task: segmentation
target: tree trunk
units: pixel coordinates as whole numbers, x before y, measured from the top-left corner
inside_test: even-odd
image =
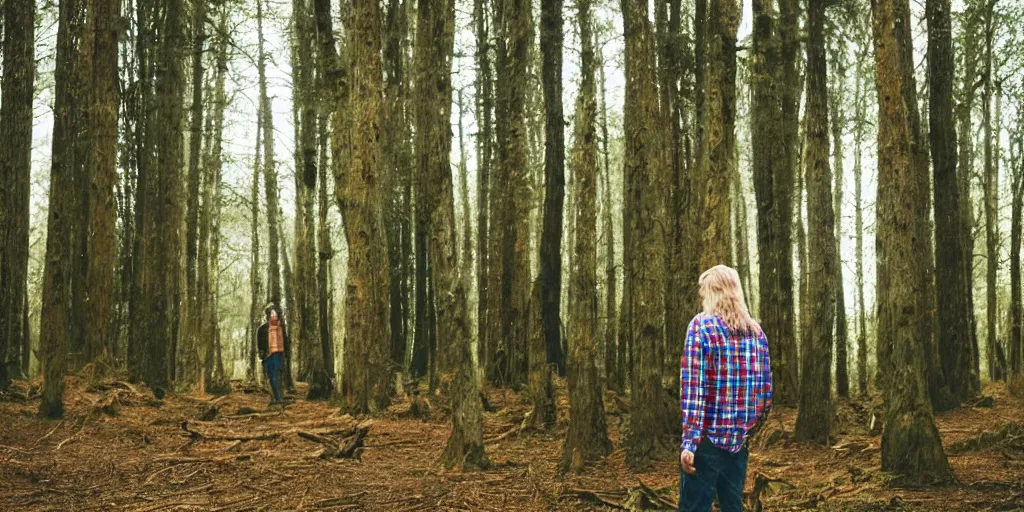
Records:
[[[840,398],[850,398],[848,359],[848,328],[845,298],[845,280],[843,275],[842,242],[844,164],[843,137],[847,122],[845,106],[846,66],[846,43],[840,38],[836,42],[838,49],[833,58],[833,86],[829,91],[829,107],[832,117],[831,129],[832,133],[835,184],[834,207],[836,249],[835,286],[835,369],[836,391]]]
[[[345,371],[343,378],[342,393],[348,409],[356,413],[381,412],[389,404],[393,390],[393,377],[390,372],[389,356],[390,334],[388,303],[389,277],[384,228],[379,214],[382,198],[381,184],[388,178],[382,172],[380,138],[382,116],[380,98],[382,92],[381,23],[379,4],[376,0],[352,0],[348,27],[352,50],[351,61],[352,70],[351,97],[347,107],[351,116],[351,156],[344,171],[336,177],[336,196],[342,211],[349,250],[346,303]],[[346,106],[338,103],[335,115]],[[339,139],[344,134],[336,132],[332,135]]]
[[[998,314],[997,277],[999,264],[998,173],[998,165],[993,158],[993,135],[991,114],[994,91],[994,83],[992,78],[993,66],[993,39],[994,35],[993,12],[995,1],[989,1],[986,6],[984,30],[985,60],[983,103],[984,151],[984,170],[983,185],[986,249],[986,327],[987,331],[986,349],[988,376],[993,381],[1002,379],[996,357],[997,343]]]
[[[336,388],[335,356],[332,332],[333,320],[333,310],[329,300],[333,296],[329,281],[329,273],[333,252],[328,216],[329,208],[327,174],[328,156],[327,152],[329,124],[326,113],[321,113],[319,121],[319,139],[320,153],[318,171],[319,186],[318,191],[318,220],[319,264],[317,268],[318,307],[319,325],[319,340],[322,356],[320,363],[324,366],[320,369],[327,381],[327,394],[333,394]],[[321,88],[325,85],[321,81],[317,88]]]
[[[968,310],[970,349],[969,379],[961,383],[950,383],[954,386],[961,386],[953,392],[959,396],[974,397],[981,393],[980,372],[980,357],[977,322],[974,301],[974,282],[975,216],[974,207],[971,200],[971,181],[974,171],[975,150],[973,140],[973,116],[978,61],[980,36],[977,26],[980,18],[978,6],[969,3],[965,11],[963,55],[964,66],[963,81],[960,88],[962,96],[957,109],[957,121],[959,133],[963,134],[958,140],[957,184],[960,197],[964,198],[961,213],[960,237],[963,241],[962,246],[963,275],[966,282],[964,286]]]
[[[654,63],[655,49],[646,3],[638,0],[622,0],[624,35],[626,46],[626,100],[624,113],[625,150],[624,169],[629,195],[623,222],[629,223],[629,237],[625,249],[632,259],[626,275],[634,366],[631,376],[632,405],[630,422],[631,430],[627,445],[627,463],[635,470],[643,468],[666,451],[664,435],[669,429],[669,414],[661,381],[664,320],[665,241],[662,227],[666,176],[660,135]]]
[[[93,146],[90,161],[89,219],[87,293],[89,312],[86,321],[86,353],[88,361],[103,366],[109,365],[107,341],[112,323],[117,239],[116,234],[117,216],[114,193],[117,176],[117,132],[120,97],[118,75],[118,44],[119,28],[116,22],[120,15],[120,3],[116,0],[93,0],[93,68],[91,109],[89,115]]]
[[[600,378],[598,370],[597,325],[599,307],[597,289],[597,204],[598,157],[596,125],[597,115],[594,52],[590,0],[582,0],[577,4],[581,46],[581,83],[576,105],[574,148],[573,153],[573,188],[576,199],[575,213],[577,229],[573,250],[577,255],[577,265],[573,277],[570,291],[574,296],[569,321],[569,354],[567,365],[570,406],[569,428],[564,445],[561,468],[580,473],[588,463],[608,455],[613,447],[608,437]]]
[[[0,279],[4,284],[0,289],[0,388],[6,387],[10,380],[25,372],[18,370],[18,352],[29,338],[29,332],[23,328],[23,318],[27,312],[26,300],[29,253],[30,198],[33,103],[36,70],[34,41],[36,8],[34,0],[9,0],[2,6],[0,17],[6,21],[3,33],[3,49],[2,100],[0,104],[0,140],[5,141],[0,148],[0,179],[5,185],[4,205],[0,212]]]
[[[258,61],[259,103],[264,125],[263,136],[263,177],[265,181],[265,193],[267,221],[268,247],[267,300],[277,308],[279,313],[283,313],[281,301],[281,272],[280,263],[279,204],[276,165],[274,154],[274,130],[272,106],[267,92],[266,63],[267,59],[264,48],[263,23],[264,14],[263,7],[263,0],[257,0],[258,41],[259,39]]]
[[[864,296],[864,266],[863,249],[864,243],[862,168],[863,142],[865,137],[866,117],[866,103],[867,87],[865,77],[868,55],[867,47],[857,53],[855,100],[854,139],[855,144],[854,155],[855,217],[856,243],[856,279],[858,314],[857,358],[858,392],[861,397],[867,395],[870,378],[868,374],[867,357],[867,313]]]
[[[777,14],[768,0],[754,1],[753,45],[755,56],[752,73],[752,145],[754,190],[757,203],[757,217],[759,268],[759,294],[761,325],[771,343],[773,371],[775,378],[774,400],[779,404],[795,405],[799,387],[794,316],[792,219],[793,205],[795,132],[788,131],[794,126],[797,91],[790,90],[791,75],[795,73],[796,52],[792,51],[796,10],[791,0],[780,0]],[[778,132],[780,125],[783,129],[783,143],[778,143]]]
[[[249,343],[248,360],[248,380],[253,381],[257,380],[258,371],[257,366],[257,339],[256,327],[262,323],[263,302],[261,304],[261,281],[259,213],[259,179],[262,166],[261,136],[263,129],[263,116],[257,114],[256,141],[250,201],[251,243],[250,268],[250,310],[247,325],[247,339]]]
[[[702,147],[693,183],[701,184],[693,190],[697,201],[695,223],[700,232],[698,236],[697,265],[699,272],[717,265],[728,263],[731,244],[730,191],[735,143],[735,121],[736,33],[739,22],[740,12],[735,0],[711,0],[708,16],[707,67],[705,82],[705,111],[700,123],[705,127],[705,134],[701,142]]]
[[[490,56],[490,44],[487,13],[488,3],[484,0],[474,0],[473,15],[476,34],[477,54],[477,96],[479,113],[477,117],[479,125],[478,137],[479,151],[477,157],[477,180],[478,184],[477,207],[478,252],[477,263],[478,314],[477,318],[478,360],[481,366],[487,367],[490,360],[491,348],[494,342],[490,337],[488,327],[493,310],[488,307],[490,294],[489,283],[490,260],[492,257],[489,251],[491,234],[489,223],[490,214],[489,184],[492,176],[491,169],[493,149],[492,122],[493,106],[493,86]]]
[[[44,269],[40,331],[40,351],[44,385],[39,415],[51,418],[63,417],[63,396],[69,338],[68,326],[70,319],[71,291],[70,286],[72,255],[72,219],[81,212],[74,212],[74,195],[72,179],[75,163],[74,141],[76,132],[74,111],[75,93],[74,85],[76,56],[79,50],[75,43],[83,30],[84,19],[80,3],[73,0],[62,0],[59,6],[54,105],[54,125],[48,212],[46,261]],[[8,91],[4,83],[5,107]],[[4,12],[9,12],[14,7],[7,5]],[[11,57],[5,52],[5,60]]]
[[[926,4],[928,28],[929,102],[929,132],[934,181],[936,286],[937,314],[937,342],[942,364],[942,371],[950,392],[947,397],[931,396],[935,410],[948,410],[968,399],[966,382],[970,380],[971,357],[970,338],[970,318],[974,313],[968,309],[965,271],[970,267],[963,259],[966,241],[960,229],[961,219],[963,215],[957,175],[957,138],[953,116],[953,80],[955,73],[952,45],[950,5],[949,0],[928,0]]]
[[[406,6],[397,0],[389,0],[387,10],[383,56],[383,64],[385,76],[385,123],[384,156],[389,178],[386,185],[385,200],[386,222],[390,267],[391,341],[390,356],[395,368],[401,368],[405,359],[407,334],[406,329],[408,313],[406,295],[406,256],[403,242],[410,222],[404,211],[406,184],[410,176],[410,160],[408,124],[406,117],[406,99],[407,95],[403,65],[404,57],[404,42],[408,29],[406,21]]]
[[[565,125],[562,98],[562,53],[563,27],[562,0],[541,0],[540,44],[543,56],[542,67],[542,76],[545,113],[545,139],[544,166],[545,184],[543,230],[541,238],[540,258],[542,297],[541,301],[544,337],[546,343],[548,360],[557,365],[559,374],[565,375],[565,360],[562,351],[560,306],[562,286],[561,257],[563,212],[565,189],[564,164],[565,158],[564,135]]]
[[[181,321],[183,337],[182,357],[177,369],[182,382],[189,386],[197,385],[203,375],[200,341],[200,313],[199,306],[202,300],[199,296],[197,277],[199,238],[201,180],[200,157],[203,144],[203,86],[204,78],[203,56],[206,39],[205,29],[206,13],[206,0],[194,0],[192,11],[192,87],[190,115],[190,130],[186,200],[185,237],[185,299]]]
[[[494,347],[499,383],[512,384],[525,384],[527,371],[528,332],[522,319],[526,318],[530,292],[530,263],[529,259],[530,231],[529,215],[530,209],[530,176],[527,148],[528,141],[527,108],[528,82],[527,78],[528,50],[533,37],[533,27],[530,0],[500,0],[500,25],[498,75],[497,108],[499,179],[496,187],[510,191],[498,201],[494,210],[500,233],[491,233],[500,237],[500,245],[489,254],[501,253],[500,271],[490,273],[500,277],[500,293],[496,296],[499,316],[498,346]]]
[[[618,281],[615,253],[615,236],[613,214],[611,171],[609,157],[609,142],[605,77],[604,72],[604,62],[597,50],[600,77],[601,109],[601,140],[604,181],[605,185],[603,190],[604,214],[603,224],[605,243],[605,278],[606,282],[605,327],[604,337],[606,386],[610,389],[621,392],[625,389],[623,366],[619,364],[620,343],[618,341],[617,287]]]
[[[1011,227],[1010,267],[1011,281],[1010,333],[1009,342],[1009,375],[1011,379],[1016,377],[1021,373],[1022,331],[1021,265],[1020,254],[1021,246],[1022,212],[1024,208],[1024,169],[1021,165],[1021,153],[1024,149],[1022,141],[1024,134],[1018,131],[1015,138],[1010,140],[1010,169],[1013,177]],[[1016,143],[1017,149],[1013,151]]]
[[[215,62],[213,100],[213,120],[207,123],[208,128],[212,128],[212,139],[206,155],[202,219],[200,229],[198,295],[200,303],[199,312],[201,316],[199,335],[204,347],[204,381],[207,393],[222,393],[231,390],[225,372],[220,341],[219,314],[218,315],[220,225],[222,193],[221,188],[223,169],[223,139],[225,111],[228,103],[225,87],[228,70],[228,48],[227,25],[230,14],[228,4],[219,7],[217,35],[215,42]],[[202,250],[205,243],[207,250]]]
[[[803,340],[800,404],[795,431],[796,439],[824,444],[829,443],[832,423],[832,376],[831,372],[833,332],[835,326],[836,286],[838,280],[834,212],[829,155],[828,75],[824,36],[825,12],[824,0],[809,0],[808,12],[806,132],[807,142],[804,162],[807,190],[808,230],[808,249],[813,258],[806,261],[809,278],[807,295],[809,302],[802,305],[810,310],[809,336]]]
[[[441,459],[445,466],[470,470],[487,467],[489,463],[484,452],[482,406],[472,359],[470,327],[468,322],[466,280],[459,279],[458,254],[454,225],[454,189],[450,163],[452,140],[450,125],[452,98],[451,74],[450,69],[454,47],[455,10],[454,1],[419,0],[415,55],[417,77],[415,94],[417,171],[426,187],[423,191],[424,211],[428,215],[429,247],[434,282],[440,290],[436,293],[438,338],[443,343],[437,363],[440,372],[453,377],[450,393],[452,400],[452,430]]]
[[[930,333],[929,298],[926,294],[928,275],[918,256],[931,249],[919,235],[927,221],[919,213],[927,202],[927,193],[917,175],[916,152],[921,148],[913,139],[911,108],[906,102],[907,97],[916,102],[911,69],[907,64],[911,59],[909,6],[906,0],[876,0],[872,5],[872,20],[876,58],[876,84],[879,101],[878,134],[879,162],[876,232],[879,303],[878,332],[891,343],[884,355],[900,362],[885,369],[890,374],[885,377],[886,414],[882,439],[882,468],[910,482],[947,481],[950,475],[948,463],[933,419],[925,372],[926,364],[922,333]]]

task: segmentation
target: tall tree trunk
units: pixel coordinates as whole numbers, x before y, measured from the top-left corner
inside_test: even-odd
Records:
[[[228,49],[227,26],[229,15],[229,3],[219,7],[215,52],[215,61],[212,122],[208,120],[207,125],[212,131],[204,163],[205,170],[202,219],[200,226],[199,269],[197,280],[200,321],[199,337],[203,344],[204,360],[204,381],[207,392],[222,393],[231,390],[225,373],[220,342],[218,303],[220,228],[223,162],[223,143],[224,119],[227,102],[225,87],[228,70]]]
[[[281,301],[282,289],[280,261],[279,203],[276,164],[274,153],[274,130],[272,106],[267,90],[267,79],[266,75],[267,59],[265,51],[263,0],[257,0],[257,19],[259,48],[257,60],[259,89],[259,103],[263,121],[263,159],[263,177],[265,181],[265,191],[268,244],[267,300],[283,313]]]
[[[389,0],[387,9],[383,55],[383,65],[385,76],[385,123],[384,156],[389,178],[386,184],[385,201],[386,222],[390,267],[391,340],[390,357],[396,369],[401,368],[404,362],[407,345],[407,333],[405,328],[408,316],[406,292],[407,267],[404,240],[407,236],[410,219],[405,213],[406,183],[410,177],[410,158],[408,124],[406,117],[406,101],[407,95],[404,71],[404,42],[408,29],[406,21],[406,6],[397,0]]]
[[[795,141],[788,130],[795,125],[796,92],[790,90],[790,74],[795,74],[796,52],[791,49],[794,28],[787,24],[796,23],[796,13],[791,0],[780,0],[777,13],[769,0],[758,0],[753,3],[754,22],[753,35],[754,58],[752,77],[752,145],[754,190],[757,203],[757,222],[759,266],[759,293],[761,324],[768,339],[773,340],[771,354],[775,379],[774,399],[781,404],[794,404],[799,390],[793,295],[793,252],[792,233]],[[778,132],[780,125],[784,130],[782,143],[778,143]]]
[[[832,348],[835,323],[836,291],[838,278],[834,212],[829,155],[828,70],[824,38],[825,8],[824,0],[808,0],[806,151],[804,160],[808,203],[808,249],[813,258],[807,261],[809,279],[807,296],[810,302],[803,306],[810,308],[812,317],[808,337],[803,340],[800,405],[795,432],[797,440],[829,443],[832,423]]]
[[[129,377],[133,382],[143,381],[146,344],[145,339],[148,316],[142,312],[148,311],[150,297],[143,293],[143,282],[140,276],[144,262],[140,256],[141,247],[147,242],[142,231],[148,209],[147,202],[151,180],[148,176],[153,170],[153,148],[149,143],[149,110],[152,103],[153,84],[150,70],[152,65],[149,21],[151,10],[148,0],[136,0],[135,22],[137,26],[134,46],[138,72],[136,103],[132,112],[135,166],[136,170],[134,223],[131,258],[132,267],[128,305],[127,365]]]
[[[573,158],[573,187],[576,203],[577,232],[573,250],[577,255],[578,260],[570,291],[574,296],[570,313],[568,380],[570,403],[569,428],[563,450],[561,468],[581,472],[587,463],[605,456],[611,451],[612,445],[608,437],[600,378],[598,370],[597,326],[599,304],[597,290],[597,204],[598,158],[596,123],[597,113],[595,79],[594,46],[592,31],[591,5],[589,0],[582,0],[577,4],[581,46],[581,79],[580,92],[577,98]]]
[[[834,173],[835,178],[834,209],[836,246],[835,289],[836,328],[835,335],[835,370],[836,392],[840,398],[850,398],[850,390],[848,360],[848,327],[845,296],[845,281],[843,273],[842,244],[843,231],[842,227],[844,191],[843,187],[844,177],[844,163],[843,136],[847,122],[845,106],[846,96],[846,46],[844,40],[835,41],[839,49],[834,54],[832,65],[834,85],[829,89],[829,107],[832,117],[831,131],[833,145]]]
[[[957,174],[957,138],[953,116],[953,81],[955,71],[952,46],[950,0],[928,0],[926,4],[928,28],[929,102],[929,133],[934,182],[936,289],[937,311],[937,342],[942,364],[942,371],[950,392],[947,397],[931,396],[935,410],[945,410],[955,407],[969,398],[966,384],[970,379],[970,369],[972,364],[970,342],[970,318],[974,313],[968,308],[965,271],[970,267],[964,260],[966,241],[961,230],[962,206]]]
[[[436,293],[438,338],[444,344],[439,351],[442,355],[438,360],[441,372],[448,375],[454,374],[450,391],[452,399],[452,429],[441,459],[445,466],[470,470],[487,467],[489,463],[484,451],[482,406],[472,359],[470,326],[468,321],[466,280],[459,278],[458,253],[454,225],[454,189],[450,163],[452,140],[450,121],[452,100],[451,67],[454,49],[455,5],[453,0],[419,0],[415,56],[417,77],[415,94],[417,168],[427,188],[423,190],[424,210],[428,214],[429,248],[434,282],[440,290]]]
[[[473,14],[476,38],[477,77],[478,125],[477,184],[478,191],[477,198],[478,262],[477,271],[478,309],[477,320],[478,360],[481,366],[487,367],[490,360],[491,348],[494,342],[490,337],[488,327],[493,310],[488,307],[492,291],[489,287],[489,276],[491,255],[489,251],[492,236],[489,224],[490,214],[490,187],[493,147],[492,123],[493,107],[493,83],[490,54],[490,38],[487,13],[488,3],[484,0],[474,0]]]
[[[538,295],[531,300],[540,317],[539,332],[528,331],[529,345],[530,385],[534,408],[531,418],[534,426],[548,428],[554,425],[556,417],[549,362],[555,366],[560,375],[565,375],[565,362],[562,346],[561,325],[563,216],[565,193],[565,158],[564,135],[565,124],[562,97],[562,53],[563,27],[562,0],[541,0],[540,40],[542,57],[541,72],[545,117],[544,148],[544,166],[545,188],[540,243],[540,271]],[[570,263],[570,274],[575,267]],[[570,241],[573,230],[570,223]],[[538,314],[530,311],[531,318]]]
[[[62,0],[59,5],[54,105],[54,125],[48,212],[46,258],[43,276],[42,305],[40,327],[40,353],[44,384],[40,413],[43,417],[58,418],[63,416],[64,375],[66,371],[69,334],[67,327],[70,321],[72,244],[71,227],[73,218],[81,213],[74,211],[74,195],[72,179],[75,163],[74,141],[76,132],[74,111],[75,93],[74,85],[76,56],[79,50],[75,42],[83,31],[84,18],[80,2],[73,0]],[[5,83],[4,93],[5,107],[8,91]],[[5,13],[12,10],[12,6],[6,5]],[[5,52],[5,60],[12,57]]]
[[[957,184],[959,194],[964,200],[961,210],[961,221],[960,232],[963,250],[962,260],[965,267],[963,271],[968,311],[971,362],[969,366],[970,379],[962,383],[963,387],[959,391],[969,397],[979,396],[981,390],[980,357],[977,320],[974,301],[974,280],[975,218],[974,207],[971,200],[971,182],[974,171],[975,148],[973,138],[973,115],[977,85],[980,34],[977,27],[980,19],[980,11],[977,5],[972,3],[967,5],[965,12],[963,46],[964,71],[961,86],[961,96],[957,109],[957,121],[959,133],[963,134],[958,140]]]
[[[496,204],[495,214],[500,230],[500,245],[491,254],[500,253],[500,271],[490,273],[500,277],[500,293],[497,297],[500,330],[496,336],[500,343],[495,347],[500,383],[524,384],[526,380],[527,328],[522,320],[526,318],[530,292],[530,225],[529,221],[530,201],[528,154],[527,96],[529,83],[527,79],[529,47],[534,35],[530,0],[501,0],[499,47],[497,107],[499,178],[498,185],[509,191]]]
[[[327,153],[329,124],[326,113],[321,113],[319,121],[319,139],[320,153],[318,171],[319,186],[318,191],[318,222],[319,264],[317,270],[319,333],[319,341],[323,357],[321,361],[323,366],[320,370],[328,381],[328,393],[333,394],[335,389],[335,358],[332,332],[333,320],[333,310],[329,300],[333,296],[329,281],[329,274],[333,251],[328,215],[329,209],[327,173],[328,157]],[[322,80],[317,86],[323,87]]]
[[[257,115],[256,140],[250,200],[251,244],[250,261],[250,310],[247,325],[247,339],[249,344],[248,359],[248,372],[247,376],[250,381],[256,380],[258,375],[257,362],[257,336],[256,328],[262,321],[263,304],[261,300],[262,292],[260,255],[259,204],[259,181],[262,164],[261,137],[263,129],[263,118],[261,113]]]
[[[926,297],[928,275],[918,256],[931,249],[920,235],[927,221],[919,213],[927,203],[927,193],[917,175],[916,151],[921,149],[914,139],[911,107],[906,100],[916,101],[911,67],[910,12],[907,0],[874,0],[872,4],[872,20],[876,58],[876,85],[879,101],[878,136],[879,159],[876,232],[879,305],[878,329],[882,339],[890,340],[886,356],[900,362],[881,371],[891,372],[885,378],[886,415],[882,439],[882,468],[910,482],[946,481],[949,477],[949,466],[933,419],[926,378],[925,344],[921,335],[932,330],[929,312],[930,297]]]
[[[634,362],[631,381],[632,401],[630,425],[631,431],[627,444],[627,463],[635,470],[646,466],[665,451],[664,433],[669,430],[669,415],[661,380],[664,319],[665,242],[662,229],[666,173],[662,153],[655,76],[655,47],[647,10],[647,3],[639,0],[622,0],[624,36],[626,44],[626,102],[624,112],[625,151],[624,168],[629,197],[624,219],[629,225],[629,237],[625,249],[633,260],[626,276]]]
[[[200,342],[201,314],[199,307],[202,300],[199,296],[197,276],[199,237],[201,180],[200,157],[203,144],[203,123],[204,105],[203,92],[204,78],[203,55],[205,46],[206,0],[194,0],[192,8],[192,88],[190,114],[190,127],[186,203],[185,234],[185,301],[180,322],[183,326],[182,332],[184,345],[178,371],[183,383],[191,386],[198,384],[203,374]]]
[[[1021,259],[1020,255],[1021,247],[1022,212],[1024,208],[1024,169],[1021,165],[1022,140],[1024,134],[1019,131],[1010,141],[1010,170],[1013,177],[1012,192],[1011,235],[1010,259],[1011,289],[1009,352],[1008,370],[1010,379],[1017,377],[1021,372],[1022,325],[1021,270]],[[1013,145],[1017,146],[1016,152]]]
[[[29,252],[30,198],[33,103],[36,70],[34,41],[36,8],[34,0],[10,0],[3,4],[0,18],[4,18],[2,75],[0,109],[0,140],[5,141],[0,148],[0,179],[5,185],[4,207],[0,211],[0,279],[4,284],[0,289],[0,388],[6,387],[10,380],[26,372],[18,371],[18,352],[29,338],[29,332],[23,328],[23,318],[27,312],[26,302]]]
[[[162,15],[155,18],[163,21],[159,30],[162,64],[157,67],[155,96],[158,107],[151,132],[159,139],[157,158],[159,173],[159,194],[154,197],[154,202],[163,201],[162,207],[154,218],[160,232],[159,251],[152,270],[153,278],[165,280],[163,290],[153,289],[150,293],[162,293],[169,302],[163,309],[163,316],[156,324],[162,324],[156,338],[149,341],[147,385],[155,389],[166,385],[166,379],[174,377],[176,347],[178,343],[178,316],[181,300],[181,264],[183,245],[179,226],[183,223],[182,201],[183,197],[184,103],[185,81],[184,65],[187,46],[185,8],[183,0],[170,0],[164,3]],[[170,358],[168,366],[160,363],[161,356]],[[166,330],[169,343],[159,342]],[[168,346],[172,347],[169,357],[158,354],[165,354]]]
[[[380,9],[377,0],[352,0],[348,35],[352,43],[352,69],[351,98],[347,105],[352,119],[351,136],[351,156],[344,171],[336,177],[336,196],[342,211],[349,250],[346,303],[345,369],[342,388],[342,393],[348,409],[360,413],[381,411],[389,404],[393,390],[393,379],[388,361],[390,334],[388,303],[389,276],[384,227],[379,213],[382,199],[381,183],[388,177],[382,173],[380,138],[382,116],[380,98],[382,92],[381,31]],[[338,103],[338,111],[346,107]]]
[[[308,0],[295,0],[293,14],[294,26],[296,30],[297,77],[295,93],[299,106],[299,161],[301,165],[296,172],[297,182],[297,203],[301,203],[301,208],[295,210],[302,215],[297,219],[295,267],[297,283],[295,311],[301,319],[301,329],[298,333],[300,347],[306,346],[311,356],[307,366],[309,386],[307,399],[328,399],[333,391],[332,372],[325,371],[325,355],[320,340],[319,296],[317,274],[317,247],[316,202],[318,171],[318,122],[315,94],[313,50],[315,31],[312,9]]]
[[[998,173],[998,165],[993,158],[992,100],[994,95],[993,66],[993,46],[994,30],[993,21],[995,0],[989,0],[986,4],[984,31],[985,57],[983,104],[984,150],[984,172],[983,185],[986,247],[986,288],[987,292],[986,307],[986,350],[988,374],[989,379],[993,381],[1002,379],[996,357],[997,345],[998,312],[997,277],[999,264]]]
[[[610,389],[622,392],[625,388],[623,367],[620,363],[619,355],[622,351],[621,343],[618,339],[617,288],[618,280],[615,253],[615,236],[613,214],[611,172],[609,154],[609,141],[604,63],[598,47],[597,51],[600,76],[601,110],[601,141],[604,183],[603,195],[604,209],[603,225],[605,242],[605,278],[606,282],[605,327],[604,337],[606,386]]]
[[[665,147],[668,173],[666,213],[667,225],[665,318],[665,353],[663,374],[672,383],[669,389],[678,389],[679,370],[678,366],[684,346],[685,316],[689,311],[687,294],[677,292],[689,288],[683,280],[687,274],[687,268],[693,266],[694,258],[682,257],[687,253],[685,235],[690,229],[686,215],[686,201],[689,191],[689,170],[684,152],[682,120],[684,113],[683,97],[679,85],[683,79],[682,61],[683,49],[681,29],[681,0],[672,0],[664,4],[668,11],[655,16],[668,19],[659,22],[659,67],[663,118],[667,118],[667,135]]]
[[[542,77],[545,112],[545,139],[544,166],[545,184],[543,230],[541,238],[540,258],[542,295],[541,301],[544,337],[546,342],[548,360],[557,365],[559,374],[565,375],[565,360],[562,351],[560,306],[562,285],[561,258],[563,207],[565,192],[564,164],[565,158],[564,131],[565,127],[562,96],[562,53],[563,27],[562,0],[541,0],[540,44],[543,56],[542,67]]]
[[[862,397],[867,395],[870,378],[868,374],[867,355],[867,313],[864,295],[864,241],[862,167],[863,143],[865,138],[866,116],[866,103],[867,87],[865,77],[869,49],[863,47],[857,54],[855,99],[854,140],[855,144],[854,158],[855,216],[856,244],[856,277],[858,320],[857,356],[858,392]]]

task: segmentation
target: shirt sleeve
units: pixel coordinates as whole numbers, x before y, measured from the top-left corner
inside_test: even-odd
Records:
[[[706,349],[700,326],[700,316],[691,322],[687,333],[684,350],[680,366],[680,395],[682,418],[682,439],[681,446],[682,450],[694,452],[701,439],[705,413],[706,388],[705,384],[705,365]]]
[[[761,355],[760,368],[761,366],[761,398],[762,410],[759,418],[766,418],[772,406],[773,394],[773,387],[771,366],[770,359],[770,352],[765,334],[761,334],[761,347],[759,351]]]

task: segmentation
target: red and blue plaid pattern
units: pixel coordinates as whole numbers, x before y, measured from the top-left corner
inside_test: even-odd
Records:
[[[715,446],[737,453],[742,447],[747,435],[762,417],[766,416],[772,402],[772,383],[768,345],[764,333],[734,332],[718,317],[701,313],[692,320],[688,329],[680,372],[680,396],[682,415],[682,450],[695,451],[702,437],[707,437]]]

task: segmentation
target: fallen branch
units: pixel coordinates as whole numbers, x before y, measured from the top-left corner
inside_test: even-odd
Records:
[[[249,441],[263,441],[276,439],[282,435],[278,432],[245,435],[243,434],[214,434],[206,433],[190,428],[188,420],[181,423],[181,427],[185,432],[189,433],[190,437],[195,440],[202,439],[213,441],[238,441],[242,442]]]
[[[318,455],[320,459],[343,458],[360,458],[361,453],[365,445],[364,439],[368,432],[370,424],[365,423],[359,425],[356,429],[354,435],[348,438],[343,445],[331,439],[313,432],[303,431],[296,431],[297,435],[302,438],[323,445],[325,449]]]
[[[623,510],[627,509],[622,503],[610,500],[602,496],[599,491],[595,491],[584,489],[569,489],[568,492],[575,494],[577,498],[599,505],[603,505]]]
[[[74,439],[84,431],[85,426],[86,422],[84,416],[80,428],[71,436],[57,444],[53,451],[55,452],[59,450],[67,443]]]

